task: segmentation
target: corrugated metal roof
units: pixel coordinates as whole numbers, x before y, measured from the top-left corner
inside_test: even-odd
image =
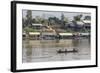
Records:
[[[91,21],[89,20],[85,20],[82,22],[87,23],[91,23]]]
[[[84,25],[84,23],[80,21],[75,22],[79,25]]]
[[[59,35],[66,36],[70,36],[74,34],[70,33],[59,33]]]
[[[55,33],[51,33],[46,32],[41,34],[45,35],[57,35]]]
[[[90,33],[80,33],[83,35],[90,35]]]
[[[40,32],[29,32],[29,35],[40,35]]]
[[[42,26],[42,24],[31,24],[34,26]]]

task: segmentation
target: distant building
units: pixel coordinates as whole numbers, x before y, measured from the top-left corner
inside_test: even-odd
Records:
[[[40,39],[40,32],[29,32],[29,36],[31,40],[32,39],[36,40]]]
[[[91,21],[89,20],[83,20],[85,28],[90,28],[91,26]]]
[[[80,21],[69,21],[71,22],[67,23],[65,27],[68,28],[72,29],[74,31],[80,31],[84,26],[84,22]]]
[[[55,39],[56,35],[56,33],[52,32],[42,32],[41,34],[41,38],[44,39],[48,40],[51,39]]]
[[[41,24],[32,24],[32,28],[37,29],[41,29],[43,25]]]
[[[65,27],[68,27],[75,28],[76,26],[80,28],[81,27],[83,27],[84,23],[81,21],[74,21],[76,22],[71,21],[70,22],[65,24]]]
[[[59,35],[61,39],[65,39],[73,36],[73,33],[59,33]]]
[[[76,21],[76,25],[78,25],[78,27],[83,27],[84,23],[81,21]]]
[[[59,33],[60,36],[72,36],[74,34],[70,33]]]

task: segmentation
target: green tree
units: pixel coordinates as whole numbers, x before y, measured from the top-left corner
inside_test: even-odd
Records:
[[[64,14],[62,12],[61,19],[62,24],[64,24]]]
[[[23,28],[26,26],[26,22],[25,18],[22,18],[22,22]]]
[[[68,23],[69,21],[70,20],[66,17],[64,17],[64,23]]]
[[[82,15],[76,15],[78,16],[74,16],[74,21],[81,21]]]
[[[36,21],[34,17],[32,20],[32,23],[36,23]]]
[[[78,16],[74,16],[74,18],[72,22],[73,22],[74,26],[74,30],[75,32],[79,31],[78,28],[77,21],[81,21],[82,15],[76,15]]]
[[[26,18],[28,19],[26,20],[27,26],[30,26],[28,27],[32,26],[32,11],[30,10],[28,10],[27,13]]]
[[[84,20],[91,20],[91,16],[86,16],[85,15]]]
[[[49,17],[48,20],[49,23],[52,24],[59,24],[59,18],[55,17]]]
[[[61,23],[65,29],[66,22],[67,24],[69,21],[67,17],[66,18],[62,12],[61,19]]]

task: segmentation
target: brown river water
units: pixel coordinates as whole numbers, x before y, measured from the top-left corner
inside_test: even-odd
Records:
[[[91,59],[91,55],[90,40],[88,39],[64,39],[62,40],[23,40],[22,51],[22,61],[23,63],[34,62],[41,62],[56,61],[62,61],[77,60],[84,60]],[[60,49],[63,50],[67,49],[70,50],[74,48],[75,48],[79,51],[78,52],[64,53],[58,53],[56,52]]]

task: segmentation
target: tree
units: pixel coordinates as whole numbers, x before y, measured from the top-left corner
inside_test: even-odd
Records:
[[[26,25],[26,21],[25,18],[22,18],[23,29]]]
[[[91,16],[86,16],[85,15],[84,20],[91,20]]]
[[[32,23],[36,23],[36,21],[34,17],[32,20]]]
[[[74,16],[74,21],[81,21],[82,15],[76,15],[78,16]]]
[[[64,14],[62,12],[61,19],[63,25],[64,19]]]
[[[35,17],[36,23],[43,24],[45,24],[46,23],[46,19],[41,18],[43,17],[37,16]]]
[[[27,26],[30,26],[28,27],[32,26],[32,11],[30,10],[28,10],[27,13],[26,18],[28,19],[26,20]]]
[[[69,21],[67,17],[63,16],[65,15],[63,13],[61,16],[61,23],[65,29],[66,22],[67,24],[68,22]]]
[[[82,15],[76,15],[78,16],[74,16],[74,18],[72,22],[73,22],[74,26],[74,31],[77,31],[75,32],[79,31],[79,28],[77,24],[77,21],[81,21]]]
[[[60,22],[59,18],[55,17],[49,17],[48,20],[50,24],[59,24],[59,20]]]
[[[64,23],[68,23],[69,21],[67,17],[64,17]]]

